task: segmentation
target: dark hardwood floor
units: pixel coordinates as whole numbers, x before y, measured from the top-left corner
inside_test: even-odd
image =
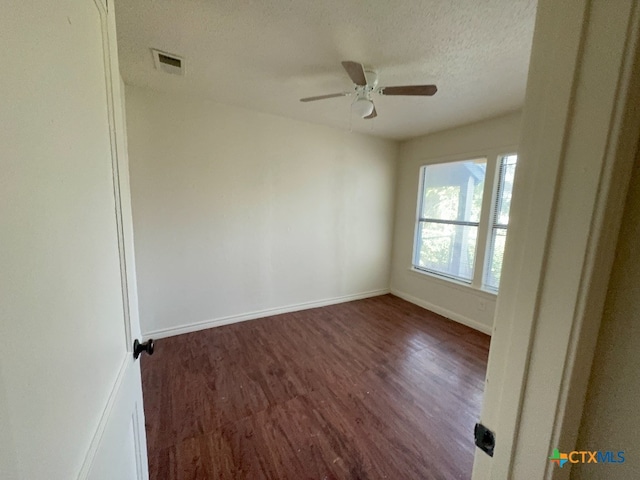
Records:
[[[156,354],[141,360],[151,480],[233,479],[314,480],[356,479],[361,480],[470,479],[473,460],[473,426],[479,416],[490,337],[420,308],[391,295],[235,324],[156,341]]]

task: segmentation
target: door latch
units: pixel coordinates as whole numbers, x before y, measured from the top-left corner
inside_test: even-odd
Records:
[[[491,457],[493,457],[494,450],[495,446],[495,433],[490,430],[486,427],[480,423],[476,423],[474,430],[475,441],[475,445]]]

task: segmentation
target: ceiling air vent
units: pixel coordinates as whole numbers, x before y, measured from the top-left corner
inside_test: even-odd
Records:
[[[177,75],[184,75],[184,60],[179,56],[153,49],[151,49],[154,59],[155,68],[164,72]]]

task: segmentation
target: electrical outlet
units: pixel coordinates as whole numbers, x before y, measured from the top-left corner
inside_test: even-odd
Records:
[[[485,311],[486,309],[486,301],[484,300],[479,300],[478,303],[478,310],[481,311]]]

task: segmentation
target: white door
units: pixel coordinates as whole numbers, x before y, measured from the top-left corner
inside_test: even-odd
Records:
[[[61,480],[77,479],[142,480],[148,478],[139,365],[131,355],[132,341],[139,333],[137,311],[122,99],[111,0],[6,0],[0,16],[0,274],[0,479]]]

